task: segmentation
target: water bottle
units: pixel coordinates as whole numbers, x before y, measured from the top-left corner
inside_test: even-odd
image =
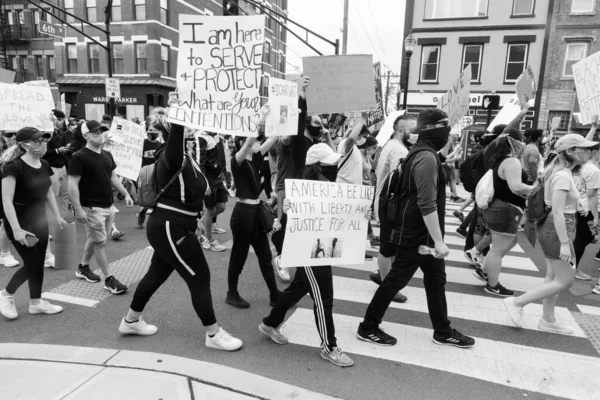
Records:
[[[424,255],[430,255],[434,256],[436,255],[436,251],[435,248],[432,248],[425,245],[421,245],[418,249],[419,254]]]
[[[273,226],[275,226],[279,221],[279,219],[278,218],[274,218],[274,221]],[[276,229],[273,229],[269,234],[271,237],[276,231]]]

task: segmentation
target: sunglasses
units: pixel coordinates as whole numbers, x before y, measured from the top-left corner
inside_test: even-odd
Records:
[[[48,143],[50,139],[48,138],[40,138],[40,139],[28,141],[31,143],[38,144],[38,145],[41,144]]]

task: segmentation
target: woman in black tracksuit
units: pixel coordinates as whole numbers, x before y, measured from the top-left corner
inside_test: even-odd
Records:
[[[229,335],[217,322],[213,308],[210,286],[210,271],[201,246],[195,234],[198,219],[203,206],[203,199],[208,187],[207,181],[198,164],[185,150],[184,130],[183,126],[167,123],[165,109],[154,109],[151,125],[160,130],[165,141],[164,145],[155,152],[156,166],[156,189],[164,188],[167,182],[181,170],[179,175],[160,198],[147,223],[147,234],[148,240],[154,251],[149,269],[138,285],[127,316],[121,321],[119,331],[124,334],[153,335],[158,331],[157,327],[147,324],[140,316],[147,303],[156,291],[168,278],[175,269],[189,287],[194,309],[206,329],[205,345],[210,348],[229,351],[236,350],[242,346],[242,341]]]

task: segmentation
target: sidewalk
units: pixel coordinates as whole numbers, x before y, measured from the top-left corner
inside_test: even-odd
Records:
[[[81,347],[11,343],[2,343],[0,347],[0,386],[3,399],[57,400],[74,400],[78,399],[93,400],[133,400],[140,399],[147,400],[230,399],[235,400],[262,399],[324,400],[333,398],[229,367],[164,354]]]

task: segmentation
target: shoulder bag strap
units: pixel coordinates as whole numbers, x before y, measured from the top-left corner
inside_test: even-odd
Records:
[[[181,168],[176,172],[159,192],[156,198],[157,201],[164,193],[173,183],[179,176],[185,168],[187,159],[187,155],[184,155],[184,159]]]
[[[347,156],[342,163],[338,168],[338,171],[341,170],[346,163],[349,159],[353,152],[354,148],[354,145],[351,150],[348,154]]]

